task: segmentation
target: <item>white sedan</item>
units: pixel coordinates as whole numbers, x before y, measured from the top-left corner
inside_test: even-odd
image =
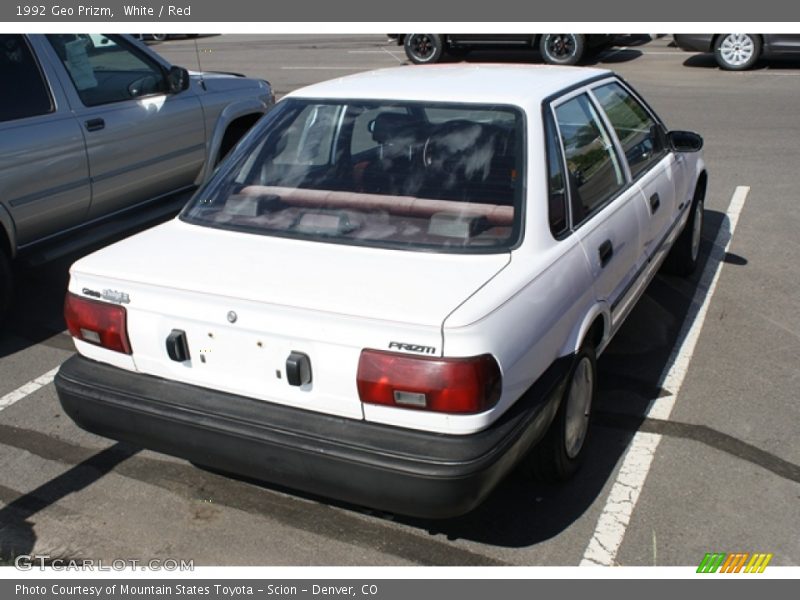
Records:
[[[669,130],[630,86],[610,71],[561,67],[473,64],[397,68],[359,74],[308,87],[288,95],[260,122],[176,219],[89,255],[73,265],[64,313],[78,353],[63,365],[55,383],[64,409],[83,428],[219,469],[382,510],[429,517],[448,517],[472,510],[524,458],[539,475],[559,479],[572,475],[583,459],[597,387],[597,359],[663,262],[679,273],[690,273],[697,263],[707,179],[700,135]]]

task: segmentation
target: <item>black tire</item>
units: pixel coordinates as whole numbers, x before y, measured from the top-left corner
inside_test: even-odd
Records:
[[[539,44],[539,49],[543,59],[546,63],[556,65],[575,65],[580,61],[584,54],[586,41],[584,35],[580,34],[543,34],[540,39]]]
[[[409,60],[415,64],[432,64],[438,62],[442,57],[444,53],[444,43],[443,36],[439,34],[407,34],[404,39],[404,49]]]
[[[0,248],[0,323],[2,323],[10,307],[13,296],[13,277],[9,260],[4,251]]]
[[[690,276],[696,269],[698,264],[700,243],[704,218],[704,193],[698,186],[690,210],[690,215],[683,230],[675,242],[664,263],[664,269],[669,273],[681,276]]]
[[[714,42],[714,55],[719,66],[724,70],[739,71],[750,69],[757,63],[761,55],[762,41],[758,35],[748,34],[720,34]]]
[[[586,442],[591,429],[592,409],[597,399],[597,368],[595,347],[590,343],[586,343],[577,354],[569,374],[559,408],[544,438],[533,449],[528,458],[528,470],[539,480],[550,482],[564,481],[572,477],[582,464],[585,454]],[[570,396],[582,383],[584,392],[589,394],[588,405],[576,404],[570,401]],[[568,415],[576,417],[584,411],[583,434],[578,436],[576,429],[568,427],[570,420],[575,424],[575,418],[569,419]],[[575,413],[575,408],[582,408],[579,412]]]
[[[151,39],[154,41],[159,42],[163,42],[167,40],[169,35],[165,34],[150,34]]]

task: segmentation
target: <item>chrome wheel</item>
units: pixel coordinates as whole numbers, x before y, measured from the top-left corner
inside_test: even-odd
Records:
[[[734,68],[740,68],[753,62],[756,57],[757,50],[755,40],[748,34],[727,34],[722,40],[719,45],[719,57],[728,66]]]
[[[566,455],[571,459],[576,458],[582,449],[585,440],[589,425],[591,407],[594,388],[594,374],[592,361],[586,356],[582,356],[573,372],[568,396],[567,397],[565,431],[564,439]]]

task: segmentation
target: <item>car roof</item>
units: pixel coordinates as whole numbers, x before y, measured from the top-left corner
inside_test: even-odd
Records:
[[[541,65],[461,63],[394,67],[359,73],[304,87],[287,95],[293,97],[351,99],[355,98],[516,104],[522,106],[540,104],[542,100],[561,91],[599,77],[614,75],[610,70],[596,68]]]

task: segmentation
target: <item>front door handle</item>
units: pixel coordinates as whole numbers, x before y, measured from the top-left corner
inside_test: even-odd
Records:
[[[105,127],[105,123],[104,119],[100,118],[88,119],[90,120],[85,121],[85,126],[87,130],[91,132],[101,130]]]
[[[605,267],[613,256],[613,246],[611,240],[606,240],[599,246],[598,251],[600,262],[601,267]]]
[[[651,214],[655,214],[660,206],[660,198],[658,194],[659,193],[655,193],[650,197],[649,202],[650,206]]]

